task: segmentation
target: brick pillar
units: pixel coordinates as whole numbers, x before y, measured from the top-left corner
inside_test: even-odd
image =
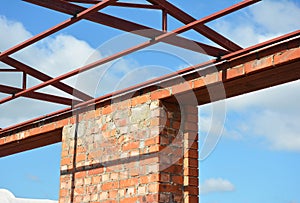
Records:
[[[142,203],[157,202],[197,202],[198,187],[197,170],[198,165],[197,156],[197,143],[194,139],[197,133],[197,108],[186,106],[180,109],[178,104],[166,103],[158,100],[150,101],[150,95],[142,95],[134,98],[103,105],[73,117],[74,122],[63,129],[60,189],[60,203],[78,202],[129,203],[137,202]]]
[[[160,202],[171,202],[198,203],[198,111],[197,106],[192,106],[171,102],[162,102],[162,107],[166,115],[166,121],[164,126],[164,130],[160,132],[160,144],[162,147],[160,155],[160,172],[161,176],[160,183]]]

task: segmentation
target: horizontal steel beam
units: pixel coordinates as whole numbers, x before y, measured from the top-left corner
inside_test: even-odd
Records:
[[[110,5],[112,6],[125,7],[130,8],[134,8],[151,9],[156,9],[160,10],[163,8],[158,5],[146,4],[133,3],[121,2],[116,2]],[[100,2],[99,0],[66,0],[64,1],[77,3],[92,4],[96,4]]]
[[[0,158],[3,157],[14,154],[18,153],[37,148],[57,143],[62,141],[62,129],[59,129],[52,131],[41,134],[34,136],[30,136],[25,138],[21,140],[17,140],[13,142],[8,142],[10,143],[0,145]]]
[[[44,93],[33,92],[29,92],[31,93],[25,94],[23,96],[28,98],[35,99],[43,101],[51,102],[59,104],[66,105],[70,106],[75,103],[79,103],[79,101],[75,101],[69,98],[62,97]],[[0,92],[7,94],[15,95],[17,93],[23,91],[23,89],[9,86],[3,85],[0,84]]]
[[[0,69],[0,72],[22,72],[22,71],[15,69]]]
[[[132,22],[125,20],[103,13],[98,12],[96,13],[92,13],[86,16],[85,19],[97,23],[101,24],[124,31],[133,33],[141,36],[146,37],[151,39],[164,33],[164,32],[145,26]],[[212,46],[202,43],[187,39],[182,37],[177,36],[171,40],[166,38],[163,42],[179,47],[208,55],[218,57],[229,53],[228,51]],[[28,2],[44,7],[64,13],[72,15],[77,12],[83,11],[85,8],[80,6],[57,0],[53,0],[50,2],[47,0],[22,0]]]

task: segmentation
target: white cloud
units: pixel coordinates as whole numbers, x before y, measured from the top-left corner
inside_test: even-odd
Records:
[[[219,178],[212,178],[205,180],[203,184],[200,185],[200,193],[203,194],[211,193],[216,192],[231,192],[235,190],[235,186],[229,181],[225,179]]]
[[[17,198],[9,191],[5,189],[0,189],[0,202],[3,203],[57,203],[58,201],[49,200],[43,199],[33,199]]]
[[[1,40],[0,43],[0,47],[2,51],[7,49],[29,38],[31,35],[24,27],[22,23],[17,22],[8,20],[4,16],[0,16],[0,30],[1,30],[0,34],[0,38],[6,40]]]
[[[241,11],[238,15],[234,20],[231,18],[227,19],[217,20],[216,23],[212,24],[214,28],[223,34],[239,44],[245,47],[259,43],[267,40],[284,34],[299,29],[300,25],[300,8],[297,4],[290,0],[264,0],[252,6],[248,9]]]
[[[227,126],[246,126],[242,129],[237,129],[236,133],[238,133],[240,137],[250,136],[253,138],[257,137],[259,138],[263,138],[263,144],[269,148],[275,150],[300,151],[300,125],[299,127],[300,119],[300,105],[298,102],[300,98],[300,94],[296,93],[300,90],[300,81],[294,82],[271,88],[257,92],[230,99],[227,102],[228,112],[233,112],[241,115],[239,120],[234,120],[228,121]]]
[[[299,20],[300,18],[300,9],[297,4],[290,0],[276,0],[278,1],[270,0],[265,0],[250,8],[251,13],[254,21],[255,21],[262,27],[271,33],[275,33],[279,32],[284,33],[289,32],[296,29],[294,28],[299,28],[300,24]]]
[[[226,100],[226,121],[223,126],[219,126],[223,118],[219,115],[215,116],[216,122],[211,122],[210,120],[213,114],[210,105],[200,107],[201,111],[200,121],[199,123],[202,136],[209,133],[208,125],[218,128],[224,127],[223,133],[222,135],[226,138],[233,139],[238,141],[247,140],[251,140],[265,148],[272,150],[278,150],[300,152],[300,105],[298,101],[300,100],[300,94],[298,93],[300,88],[300,81],[293,82],[255,92],[231,98]],[[213,132],[211,136],[214,136]]]

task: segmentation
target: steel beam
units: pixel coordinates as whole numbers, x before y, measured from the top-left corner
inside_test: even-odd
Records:
[[[13,67],[14,67],[20,71],[22,71],[29,75],[30,75],[42,81],[46,81],[51,79],[53,78],[31,67],[12,58],[8,56],[4,58],[3,57],[2,62],[5,63]],[[58,82],[51,85],[77,98],[84,100],[88,100],[92,98],[92,97],[78,90],[77,90],[70,86],[61,82]]]
[[[199,24],[193,28],[196,31],[213,41],[226,49],[230,51],[235,51],[240,50],[243,48],[216,32],[203,24],[208,22],[209,21],[205,21],[201,24]],[[157,4],[164,8],[164,9],[168,11],[168,14],[172,15],[174,17],[185,24],[187,24],[195,21],[196,19],[191,16],[183,11],[172,4],[165,0],[146,0],[154,4]],[[215,14],[214,13],[215,17],[210,20],[214,20],[227,14],[255,3],[262,0],[246,0],[226,9],[219,12]]]
[[[162,8],[158,5],[146,4],[132,3],[120,2],[116,2],[110,5],[112,6],[125,7],[130,8],[134,8],[151,9],[161,10]],[[66,0],[64,1],[78,3],[91,4],[95,4],[101,2],[97,0]]]
[[[127,32],[131,32],[151,39],[164,33],[164,32],[145,26],[125,20],[103,13],[98,12],[96,13],[92,13],[86,16],[85,19],[97,23],[101,24]],[[172,40],[166,38],[163,42],[179,47],[208,55],[218,57],[229,53],[228,51],[198,42],[191,40],[186,39],[182,37],[177,36]],[[28,2],[44,7],[64,13],[68,14],[73,15],[74,12],[82,11],[86,8],[80,6],[61,1],[55,0],[50,1],[48,0],[22,0]],[[139,31],[144,30],[146,31]]]
[[[52,131],[41,134],[34,136],[25,137],[24,139],[10,142],[6,144],[2,144],[0,147],[0,158],[6,156],[14,154],[41,147],[60,142],[62,141],[62,129],[58,129],[53,131]]]
[[[167,14],[168,14],[166,10],[162,10],[162,31],[167,32],[167,27],[168,21]]]
[[[51,102],[64,105],[69,105],[70,107],[73,103],[73,102],[75,103],[72,99],[58,96],[53,95],[44,93],[33,92],[29,92],[31,93],[25,94],[23,96],[28,98],[40,100],[44,101]],[[13,95],[24,90],[24,89],[14,87],[3,85],[0,84],[0,92]],[[78,104],[78,101],[77,102]]]
[[[15,69],[0,69],[0,72],[22,72],[22,71]]]
[[[123,7],[130,8],[135,8],[150,9],[161,10],[162,8],[158,5],[144,4],[132,3],[120,2],[116,2],[111,5],[113,6]]]

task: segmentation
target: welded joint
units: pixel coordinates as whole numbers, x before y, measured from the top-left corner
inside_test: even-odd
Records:
[[[73,14],[71,19],[76,19],[77,18],[79,13],[81,12],[78,11]]]

